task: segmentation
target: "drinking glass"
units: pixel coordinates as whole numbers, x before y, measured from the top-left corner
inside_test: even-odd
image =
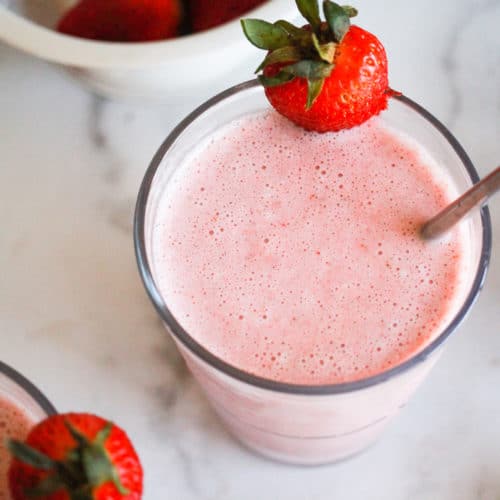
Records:
[[[254,375],[228,363],[211,353],[185,330],[169,309],[169,304],[164,302],[155,280],[156,272],[152,251],[153,235],[160,202],[173,175],[183,164],[185,159],[201,141],[232,120],[270,108],[262,88],[255,80],[231,88],[212,98],[189,115],[171,132],[154,157],[145,175],[137,200],[134,229],[135,248],[139,270],[148,294],[188,365],[215,410],[232,434],[248,447],[270,458],[297,464],[320,464],[340,460],[363,450],[376,440],[393,417],[398,413],[438,359],[445,341],[458,327],[475,301],[483,285],[491,250],[491,225],[487,208],[479,210],[463,222],[469,259],[465,290],[448,324],[408,360],[373,376],[351,382],[323,385],[304,385],[284,383]],[[419,142],[445,170],[459,193],[478,181],[477,172],[463,149],[450,132],[426,110],[405,96],[390,98],[389,108],[379,116],[386,124]]]

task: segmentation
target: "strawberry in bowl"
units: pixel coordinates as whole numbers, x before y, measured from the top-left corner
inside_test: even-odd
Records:
[[[125,42],[153,41],[176,37],[179,33],[183,10],[180,0],[82,0],[62,16],[57,26],[58,31],[65,34],[89,39],[110,41]]]
[[[264,3],[265,0],[189,0],[190,24],[193,32],[204,31],[215,27],[237,18]]]
[[[77,4],[68,10],[58,22],[57,29],[60,33],[82,38],[116,42],[140,42],[165,40],[192,33],[208,30],[238,18],[265,2],[265,0],[108,0],[80,0]]]
[[[9,471],[9,485],[13,500],[27,500],[31,498],[38,498],[44,500],[138,500],[142,499],[143,481],[143,472],[141,464],[131,442],[123,430],[114,424],[94,415],[83,413],[67,413],[48,417],[33,428],[24,442],[10,441],[8,446],[14,456]]]
[[[299,10],[309,23],[301,28],[282,20],[272,23],[256,19],[242,19],[243,31],[250,42],[257,47],[268,51],[267,55],[257,70],[268,100],[277,111],[305,129],[321,132],[342,130],[359,125],[386,108],[388,99],[394,92],[388,87],[388,67],[385,49],[377,37],[365,30],[350,23],[350,18],[357,15],[356,9],[348,6],[341,6],[329,0],[323,2],[324,22],[321,18],[317,0],[296,0]]]

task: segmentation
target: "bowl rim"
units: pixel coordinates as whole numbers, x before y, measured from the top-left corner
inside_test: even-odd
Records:
[[[12,46],[52,62],[70,66],[104,68],[109,67],[132,68],[172,62],[179,60],[187,60],[186,54],[204,55],[218,49],[226,50],[237,45],[250,47],[242,33],[239,18],[206,31],[167,40],[135,43],[111,42],[91,40],[66,35],[38,24],[13,12],[4,5],[0,5],[0,39]],[[268,0],[267,2],[248,12],[245,16],[269,19],[288,18],[292,19],[296,10],[294,3],[289,0]],[[233,40],[228,45],[227,40]]]
[[[136,261],[143,284],[149,297],[162,320],[175,339],[186,349],[213,369],[231,378],[255,387],[280,393],[300,395],[324,395],[341,394],[361,390],[386,382],[423,362],[441,346],[463,321],[477,299],[485,281],[491,255],[492,241],[492,228],[488,207],[484,206],[480,209],[481,227],[481,252],[474,279],[462,304],[450,322],[439,335],[420,351],[401,363],[380,373],[353,381],[329,384],[306,385],[277,381],[273,379],[255,375],[225,361],[201,345],[179,324],[165,303],[154,279],[146,249],[145,228],[146,212],[150,193],[157,171],[161,166],[163,158],[179,137],[196,119],[207,111],[235,95],[255,90],[261,86],[258,80],[254,79],[229,88],[213,97],[194,110],[172,130],[154,155],[145,174],[138,193],[135,210],[133,232]],[[424,119],[432,129],[436,130],[454,150],[473,184],[479,182],[479,176],[469,157],[458,141],[445,125],[427,110],[405,95],[397,95],[392,98]]]

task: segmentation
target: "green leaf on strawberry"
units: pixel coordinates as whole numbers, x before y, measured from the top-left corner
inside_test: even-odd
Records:
[[[350,19],[344,8],[329,0],[324,0],[323,7],[324,14],[334,39],[338,43],[340,43],[350,27]]]
[[[331,64],[326,63],[322,61],[308,60],[303,60],[296,63],[284,67],[281,71],[292,74],[294,76],[303,78],[309,80],[320,80],[330,75],[333,68]]]
[[[22,457],[23,462],[28,465],[35,468],[42,470],[50,470],[55,467],[55,462],[44,454],[35,449],[28,447],[22,443],[17,441],[9,441],[8,446],[11,453],[15,456]]]
[[[272,24],[268,22],[256,19],[246,19],[241,21],[244,33],[250,42],[257,47],[266,50],[273,50],[281,48],[289,44],[289,35],[278,25]]]
[[[334,59],[336,44],[332,42],[321,44],[318,38],[314,32],[312,35],[312,40],[315,48],[318,54],[322,60],[332,65]]]
[[[254,73],[258,73],[260,71],[266,66],[279,63],[288,63],[292,62],[299,61],[301,57],[300,51],[296,47],[290,46],[279,48],[269,53],[261,64]]]
[[[314,31],[318,29],[321,23],[318,5],[316,1],[304,0],[296,0],[297,6],[301,14],[309,23]]]
[[[319,79],[307,79],[308,85],[308,91],[307,98],[306,109],[310,109],[312,105],[320,93],[323,88],[324,84],[324,79],[323,78]]]
[[[287,82],[289,82],[295,78],[293,74],[288,73],[284,72],[281,72],[276,75],[272,76],[259,75],[258,78],[262,85],[267,88],[269,87],[273,87],[281,85]]]
[[[44,498],[58,492],[64,485],[60,479],[56,476],[49,476],[39,482],[37,486],[27,489],[27,496],[31,498]]]
[[[274,23],[274,25],[278,26],[282,29],[290,36],[295,39],[299,39],[305,35],[306,35],[302,29],[293,25],[293,24],[287,21],[283,20],[279,20]],[[247,20],[241,20],[244,24]]]
[[[356,17],[358,14],[358,10],[351,6],[345,5],[341,7],[347,15],[351,18]]]

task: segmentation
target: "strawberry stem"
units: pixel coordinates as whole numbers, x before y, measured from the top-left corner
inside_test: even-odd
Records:
[[[319,13],[319,9],[317,0],[296,0],[297,6],[301,14],[310,24],[315,33],[320,27],[321,21]]]
[[[40,497],[46,497],[55,493],[63,487],[64,485],[58,477],[51,475],[42,480],[37,486],[26,491],[26,496],[35,498]]]
[[[340,43],[350,27],[350,20],[344,9],[337,4],[329,0],[324,0],[323,7],[324,14],[332,34],[335,42]]]
[[[20,441],[14,440],[7,440],[7,447],[11,454],[24,463],[40,470],[52,470],[56,465],[57,463],[44,454]]]
[[[272,24],[268,22],[256,19],[243,19],[241,22],[244,34],[250,42],[257,47],[268,51],[267,55],[257,69],[256,74],[264,70],[264,74],[258,77],[263,86],[270,87],[285,84],[297,77],[306,79],[308,87],[306,109],[310,109],[322,91],[324,79],[329,76],[335,65],[336,48],[350,28],[350,17],[357,15],[357,10],[349,6],[341,6],[330,0],[324,0],[322,5],[326,22],[321,21],[318,0],[296,0],[297,7],[310,26],[303,28],[299,28],[284,20],[280,20]],[[266,68],[274,66],[278,69],[271,72],[265,72]]]

